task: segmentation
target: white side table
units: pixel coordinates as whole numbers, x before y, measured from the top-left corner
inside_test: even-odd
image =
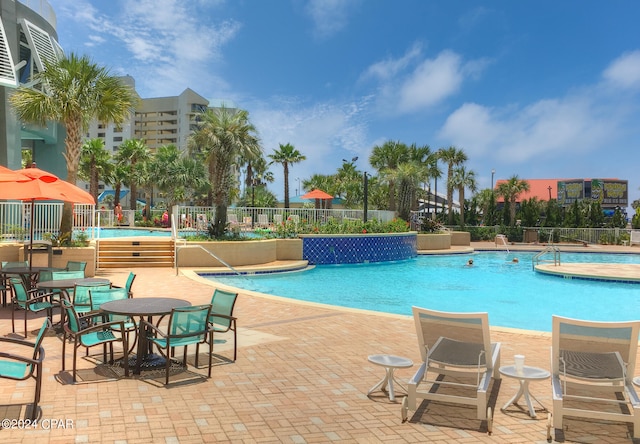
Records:
[[[517,393],[503,406],[501,410],[506,410],[511,404],[517,404],[518,401],[523,395],[529,410],[531,418],[536,418],[536,413],[531,401],[531,398],[535,399],[544,409],[544,407],[534,396],[530,394],[528,387],[531,381],[542,380],[546,379],[550,377],[550,372],[546,370],[539,368],[525,365],[521,372],[516,371],[515,365],[508,365],[499,368],[500,373],[506,377],[518,379],[520,383],[520,387]]]
[[[406,390],[399,381],[395,379],[394,374],[395,369],[400,368],[409,368],[413,366],[413,362],[409,359],[397,356],[384,354],[377,355],[372,355],[368,356],[368,361],[376,365],[383,366],[386,372],[384,378],[368,391],[368,395],[379,388],[384,392],[388,385],[388,391],[390,401],[395,401],[394,387],[393,383],[394,381],[404,390]]]

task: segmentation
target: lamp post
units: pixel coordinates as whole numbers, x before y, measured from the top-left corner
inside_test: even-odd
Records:
[[[494,185],[494,181],[495,169],[492,169],[491,172],[491,188],[493,194]]]
[[[496,204],[495,205],[495,200],[494,181],[495,169],[491,169],[491,194],[490,209],[488,212],[488,220],[485,220],[485,224],[487,224],[487,222],[490,222],[492,226],[494,223],[494,216]]]
[[[296,178],[297,184],[296,195],[297,197],[300,193],[300,178],[298,178],[300,177]]]
[[[552,199],[551,190],[552,192],[552,187],[550,186],[548,186],[549,197],[549,201],[553,200]]]
[[[368,177],[367,172],[364,172],[363,175],[363,209],[364,213],[363,218],[364,223],[368,222],[367,221],[368,214]]]

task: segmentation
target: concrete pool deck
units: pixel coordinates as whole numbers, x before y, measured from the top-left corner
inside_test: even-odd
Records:
[[[408,423],[401,424],[400,410],[401,394],[392,402],[382,392],[366,393],[382,377],[384,370],[368,362],[367,355],[385,353],[408,357],[418,364],[420,357],[412,318],[324,306],[242,293],[236,305],[239,330],[237,362],[231,364],[221,360],[214,367],[211,380],[199,378],[207,373],[205,367],[172,377],[173,382],[165,389],[161,379],[125,378],[109,382],[94,362],[79,356],[80,377],[94,382],[70,384],[68,372],[61,373],[61,339],[53,334],[45,338],[46,357],[41,400],[42,418],[69,420],[74,429],[6,429],[0,432],[5,443],[32,442],[63,443],[74,442],[136,443],[263,442],[308,443],[343,442],[375,443],[392,442],[436,442],[546,443],[546,414],[538,407],[538,419],[531,419],[525,411],[513,406],[503,413],[500,408],[519,389],[517,380],[505,378],[493,386],[490,404],[494,409],[493,434],[487,436],[485,423],[475,419],[475,409],[431,403],[410,414]],[[181,269],[179,276],[171,268],[141,268],[132,270],[116,269],[100,271],[98,275],[112,280],[114,284],[123,284],[129,271],[137,274],[133,287],[134,297],[169,296],[189,299],[193,304],[209,303],[214,283],[187,277],[193,269]],[[491,328],[492,340],[502,342],[502,365],[512,364],[514,354],[525,353],[527,364],[549,369],[550,333],[499,328]],[[628,424],[567,419],[568,429],[554,435],[566,442],[631,443]],[[33,381],[17,383],[0,378],[0,417],[11,419],[24,418],[24,410],[33,397]],[[550,410],[552,406],[549,380],[530,384],[531,393]],[[11,308],[0,308],[0,334],[11,336]],[[39,316],[29,316],[30,341],[43,318]],[[215,353],[230,356],[231,344],[215,344]],[[417,368],[410,368],[396,371],[397,378],[406,381]],[[640,253],[640,247],[618,247],[627,252]],[[640,362],[633,373],[640,376]],[[228,335],[219,335],[216,339],[229,339]]]

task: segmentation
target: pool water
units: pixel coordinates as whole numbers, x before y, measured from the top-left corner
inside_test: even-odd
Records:
[[[144,229],[122,228],[94,228],[94,237],[98,238],[132,237],[137,236],[168,237],[172,236],[170,230]]]
[[[204,276],[213,280],[240,288],[295,299],[411,316],[411,305],[443,311],[488,311],[491,325],[541,331],[551,331],[551,318],[553,314],[574,318],[605,321],[640,319],[640,284],[620,283],[564,278],[536,273],[532,268],[533,252],[499,253],[482,252],[468,255],[419,256],[410,260],[393,263],[357,265],[327,265],[300,272],[268,274],[251,276]],[[640,255],[561,253],[561,262],[640,263]],[[474,265],[467,268],[466,263],[469,258],[474,258]],[[512,263],[512,257],[518,257],[519,263]]]

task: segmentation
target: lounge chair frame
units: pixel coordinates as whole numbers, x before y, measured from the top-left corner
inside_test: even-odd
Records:
[[[491,343],[490,339],[488,313],[459,313],[443,312],[412,307],[421,355],[423,362],[408,384],[408,395],[403,405],[403,420],[407,419],[407,409],[416,410],[417,399],[424,399],[449,403],[476,406],[478,419],[491,421],[491,415],[488,411],[488,398],[487,393],[492,379],[501,379],[498,370],[500,363],[500,343]],[[438,393],[438,389],[445,386],[458,387],[476,391],[474,396],[468,396]],[[464,381],[469,378],[476,382],[457,382],[445,380],[447,376],[457,377]],[[429,371],[435,375],[429,378]]]
[[[640,438],[640,401],[632,382],[635,367],[640,327],[640,321],[618,322],[596,322],[553,316],[551,357],[553,404],[553,428],[562,429],[564,416],[619,422],[633,423],[633,438]],[[620,412],[606,411],[596,408],[605,404],[616,404],[621,407]],[[565,405],[565,401],[571,401],[571,407]]]

